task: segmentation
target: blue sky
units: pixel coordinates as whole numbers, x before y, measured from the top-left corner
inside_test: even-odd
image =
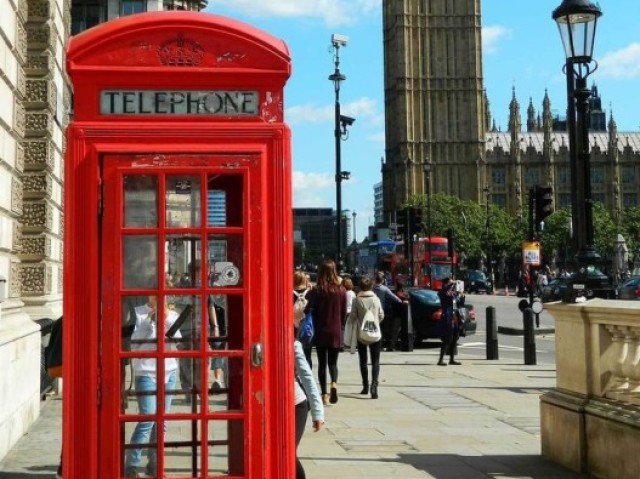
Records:
[[[210,0],[206,11],[242,20],[285,40],[291,52],[293,72],[285,91],[285,118],[293,133],[294,207],[335,207],[335,161],[333,127],[334,91],[327,77],[334,71],[330,43],[331,33],[339,33],[349,37],[349,45],[341,50],[341,70],[347,77],[341,88],[342,113],[356,118],[348,139],[342,143],[342,169],[352,172],[351,180],[342,183],[342,207],[357,212],[357,240],[362,240],[369,224],[373,223],[373,185],[381,180],[380,163],[385,151],[381,0]],[[485,84],[493,116],[504,131],[508,122],[508,107],[514,86],[524,120],[530,96],[537,110],[541,110],[545,89],[549,92],[553,110],[563,115],[566,108],[566,80],[562,71],[564,55],[557,26],[550,16],[561,0],[482,0],[483,58]],[[638,27],[640,0],[600,0],[603,13],[598,26],[594,56],[600,67],[588,80],[598,85],[604,108],[613,110],[619,132],[640,130],[640,31]]]

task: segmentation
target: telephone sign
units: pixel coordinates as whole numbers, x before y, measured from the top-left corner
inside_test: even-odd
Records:
[[[102,91],[100,97],[100,113],[104,115],[124,114],[131,115],[222,115],[227,116],[258,115],[259,109],[259,95],[257,91],[158,91],[152,90],[130,91],[122,90],[118,91]]]

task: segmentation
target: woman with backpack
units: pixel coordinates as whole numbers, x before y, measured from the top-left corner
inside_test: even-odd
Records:
[[[380,364],[380,354],[382,345],[382,341],[366,344],[359,340],[357,348],[363,388],[360,394],[367,395],[370,391],[372,400],[378,398],[378,383]],[[372,290],[373,284],[372,280],[365,276],[360,283],[361,291],[357,294],[352,306],[351,314],[357,321],[359,331],[366,316],[369,311],[374,319],[378,321],[378,328],[384,317],[384,312],[380,300]],[[369,383],[367,361],[367,346],[371,356],[371,387]]]
[[[338,374],[338,358],[342,342],[342,324],[346,314],[346,291],[336,270],[336,265],[333,260],[327,259],[322,262],[319,267],[316,287],[306,295],[309,302],[307,307],[312,309],[314,318],[315,342],[318,360],[318,377],[322,394],[322,398],[324,405],[338,403],[338,392],[337,388]],[[327,394],[327,368],[328,366],[331,381],[330,394]]]

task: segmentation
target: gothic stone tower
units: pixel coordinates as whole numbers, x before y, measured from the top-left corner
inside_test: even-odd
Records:
[[[433,163],[430,188],[432,193],[441,192],[477,201],[482,200],[482,189],[486,182],[486,167],[483,159],[486,124],[486,107],[483,84],[481,40],[481,0],[383,0],[383,11],[386,129],[386,157],[382,166],[385,220],[392,218],[391,214],[413,195],[425,193],[426,187],[422,164],[427,158]]]

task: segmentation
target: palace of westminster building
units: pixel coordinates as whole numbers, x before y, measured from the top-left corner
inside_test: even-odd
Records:
[[[560,208],[571,203],[571,194],[568,139],[565,122],[553,117],[550,98],[545,91],[541,110],[537,111],[531,99],[524,117],[514,89],[509,109],[509,123],[506,131],[498,131],[492,118],[483,82],[480,0],[459,1],[445,0],[384,0],[383,5],[386,154],[382,166],[384,218],[390,218],[412,195],[440,192],[483,203],[487,191],[493,204],[503,207],[514,216],[526,215],[529,189],[536,185],[553,187],[555,205]],[[619,132],[612,114],[606,121],[598,91],[594,85],[590,102],[590,130],[592,199],[604,204],[615,218],[624,207],[640,206],[640,132]],[[428,159],[433,165],[426,179],[422,163]]]

